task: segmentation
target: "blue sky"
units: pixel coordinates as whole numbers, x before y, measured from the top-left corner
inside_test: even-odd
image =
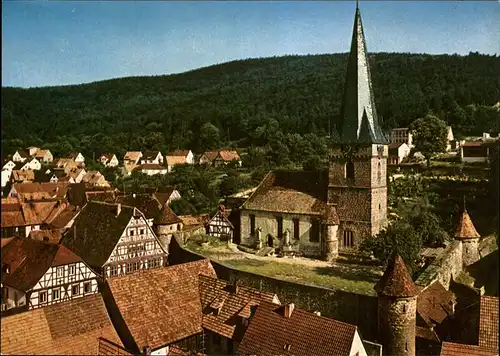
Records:
[[[290,54],[314,54],[348,52],[355,6],[355,1],[233,2],[155,2],[135,1],[121,2],[31,1],[3,0],[2,5],[2,86],[26,87],[75,84],[120,77],[177,73],[230,60]],[[359,1],[369,52],[457,53],[466,54],[470,51],[491,54],[500,54],[500,1],[481,2],[477,1],[419,1]]]

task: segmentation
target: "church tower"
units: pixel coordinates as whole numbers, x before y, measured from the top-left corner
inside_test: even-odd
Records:
[[[383,355],[396,355],[415,356],[416,332],[416,315],[418,290],[408,272],[405,264],[402,258],[395,253],[392,257],[384,274],[374,288],[378,295],[378,338],[383,347]]]
[[[465,198],[464,203],[463,209],[455,234],[455,238],[460,241],[462,241],[462,263],[464,267],[468,266],[476,262],[480,259],[479,249],[479,245],[480,235],[476,230],[465,207]]]
[[[343,96],[341,110],[339,137],[332,145],[330,153],[328,188],[328,203],[335,206],[340,222],[338,230],[339,248],[344,249],[357,247],[363,239],[375,235],[385,226],[387,218],[387,160],[388,152],[387,141],[379,125],[372,86],[370,69],[359,7],[356,4],[356,9],[351,47],[348,61],[346,81]]]

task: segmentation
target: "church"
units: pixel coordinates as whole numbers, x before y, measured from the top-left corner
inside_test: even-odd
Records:
[[[370,69],[360,12],[357,5],[355,16],[353,32],[341,109],[340,125],[338,139],[331,143],[328,169],[322,172],[271,171],[266,175],[255,191],[241,207],[240,214],[240,240],[242,245],[256,248],[271,247],[280,248],[284,251],[298,252],[306,256],[334,260],[340,252],[355,251],[363,240],[377,234],[387,223],[387,171],[388,143],[379,125],[372,86]]]

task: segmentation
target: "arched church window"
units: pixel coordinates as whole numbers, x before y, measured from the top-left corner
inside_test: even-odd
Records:
[[[381,185],[382,175],[381,168],[381,164],[382,163],[378,162],[377,174],[378,184]]]
[[[354,246],[354,236],[353,232],[349,230],[345,230],[343,233],[343,246],[346,247],[350,247]]]
[[[350,180],[354,180],[355,176],[354,171],[354,165],[352,161],[348,161],[345,166],[345,175],[346,179]]]

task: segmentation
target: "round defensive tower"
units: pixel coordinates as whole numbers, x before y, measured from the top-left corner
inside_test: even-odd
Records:
[[[479,245],[480,235],[476,230],[473,224],[467,211],[464,202],[464,207],[458,223],[457,228],[455,234],[456,239],[462,242],[462,263],[464,267],[468,266],[476,262],[480,259],[479,249]]]
[[[378,334],[380,343],[383,345],[383,355],[415,356],[416,320],[416,314],[418,290],[413,281],[409,273],[403,260],[398,254],[393,255],[383,276],[374,287],[378,295]]]

